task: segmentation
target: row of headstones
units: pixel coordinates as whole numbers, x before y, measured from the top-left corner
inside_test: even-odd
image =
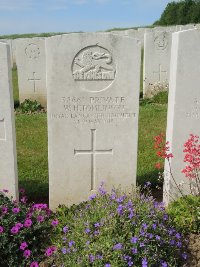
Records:
[[[50,207],[54,209],[60,204],[70,205],[88,199],[89,195],[95,193],[103,179],[108,190],[119,185],[126,188],[136,184],[139,100],[141,51],[140,42],[135,39],[111,34],[91,33],[56,36],[46,39],[47,92],[48,132],[49,189]],[[177,182],[185,179],[181,171],[183,165],[183,144],[187,139],[190,133],[199,134],[200,94],[199,86],[200,82],[200,31],[194,30],[174,33],[172,40],[172,58],[170,72],[170,86],[167,128],[167,138],[170,142],[174,157],[171,161],[171,167]],[[15,133],[11,77],[10,73],[11,69],[8,45],[0,43],[0,50],[0,152],[0,188],[7,188],[16,199],[18,194]],[[170,194],[176,195],[171,177],[166,171],[164,201],[168,203]]]
[[[130,37],[138,39],[141,41],[142,47],[144,46],[144,57],[143,80],[143,93],[144,97],[150,97],[161,91],[168,91],[170,59],[171,49],[171,41],[172,33],[178,31],[198,27],[198,25],[191,24],[189,25],[179,25],[168,27],[142,28],[111,32],[117,35]],[[1,42],[5,42],[9,44],[11,51],[11,65],[17,64],[18,74],[19,96],[20,102],[22,102],[26,99],[36,100],[46,107],[47,101],[46,78],[46,65],[45,38],[22,38],[18,39],[12,40],[1,39]]]

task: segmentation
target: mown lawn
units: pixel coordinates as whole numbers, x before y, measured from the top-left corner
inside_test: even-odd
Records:
[[[40,201],[48,201],[48,172],[47,127],[47,116],[44,114],[28,115],[21,114],[16,115],[17,154],[18,162],[19,184],[26,189],[29,199],[39,202]],[[157,172],[154,166],[157,160],[153,147],[153,137],[161,132],[165,132],[166,124],[167,104],[158,104],[164,102],[162,96],[161,99],[156,99],[155,103],[144,102],[140,105],[139,124],[138,160],[137,184],[141,184],[147,181],[151,181],[155,186],[157,179]],[[18,101],[17,70],[13,70],[13,84],[15,104],[19,103]]]

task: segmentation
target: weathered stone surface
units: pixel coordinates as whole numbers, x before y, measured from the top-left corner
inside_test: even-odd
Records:
[[[12,83],[11,73],[10,56],[10,52],[9,45],[4,43],[0,43],[0,96],[1,94],[0,101],[0,190],[5,189],[9,190],[9,194],[13,196],[16,200],[18,197],[18,184],[17,171],[16,148],[15,128],[14,115],[14,111]]]
[[[200,91],[199,87],[200,83],[200,49],[199,45],[200,41],[200,30],[187,30],[189,31],[178,32],[173,34],[171,59],[170,76],[169,92],[168,111],[166,140],[170,142],[171,151],[174,156],[170,161],[171,169],[177,184],[180,184],[181,182],[188,183],[188,180],[181,171],[185,167],[183,150],[184,148],[184,144],[188,139],[190,134],[200,135]],[[168,161],[165,162],[165,176],[164,199],[167,204],[172,199],[179,195],[170,173]],[[188,193],[189,189],[186,183],[182,189],[184,193]]]
[[[46,67],[45,44],[45,38],[22,38],[15,41],[16,49],[16,58],[17,64],[18,74],[19,94],[20,102],[22,102],[26,99],[36,100],[46,107],[46,101],[47,96],[46,89]]]
[[[160,91],[164,91],[168,90],[169,74],[170,65],[171,43],[171,32],[155,32],[153,33],[145,33],[144,52],[144,56],[143,79],[143,93],[144,97],[151,97]]]
[[[139,90],[140,76],[140,45],[138,40],[107,33],[76,34],[57,36],[48,38],[46,42],[47,66],[48,110],[48,131],[49,165],[50,205],[53,209],[60,204],[70,205],[85,200],[98,189],[101,181],[105,181],[108,191],[115,186],[129,187],[136,184],[137,147]]]

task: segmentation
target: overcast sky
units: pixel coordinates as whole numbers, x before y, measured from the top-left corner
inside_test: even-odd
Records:
[[[142,26],[151,24],[159,18],[167,3],[172,2],[169,0],[0,0],[0,34],[29,33],[54,32],[92,31],[105,30],[110,28]]]

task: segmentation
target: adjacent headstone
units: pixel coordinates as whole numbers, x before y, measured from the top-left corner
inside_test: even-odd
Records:
[[[25,99],[36,100],[44,106],[46,106],[47,101],[46,84],[46,67],[45,44],[45,38],[24,38],[15,40],[16,48],[16,57],[18,73],[19,96],[20,102],[23,102]]]
[[[5,43],[9,45],[10,53],[10,59],[11,67],[13,67],[14,61],[13,62],[12,49],[12,40],[10,39],[0,39],[0,42]]]
[[[0,190],[4,189],[9,190],[9,195],[13,196],[16,200],[18,197],[18,184],[17,171],[16,148],[15,126],[14,117],[14,110],[12,84],[11,72],[10,57],[10,52],[9,45],[4,43],[0,43],[0,96],[1,94],[0,101]]]
[[[144,52],[143,83],[143,93],[144,97],[151,97],[159,92],[168,90],[169,74],[170,65],[171,45],[171,33],[167,32],[156,32],[152,33],[145,33]]]
[[[129,187],[136,184],[137,149],[138,127],[138,113],[140,73],[140,44],[137,40],[108,33],[89,33],[87,34],[76,34],[56,36],[47,39],[46,43],[47,63],[48,113],[48,128],[50,207],[54,209],[60,204],[65,204],[69,205],[87,200],[90,195],[96,192],[101,182],[105,181],[108,191],[115,186]]]
[[[173,157],[170,162],[172,174],[178,186],[181,182],[188,183],[188,181],[182,172],[181,172],[185,166],[183,148],[184,150],[184,144],[188,139],[190,134],[200,135],[200,73],[200,30],[189,30],[187,31],[173,33],[170,76],[170,85],[168,105],[167,132],[166,139],[169,143]],[[167,204],[171,200],[175,199],[179,195],[180,195],[170,174],[170,170],[168,162],[166,160],[165,167],[165,177],[164,196],[164,200]],[[189,192],[188,187],[186,183],[182,189],[185,193]]]

